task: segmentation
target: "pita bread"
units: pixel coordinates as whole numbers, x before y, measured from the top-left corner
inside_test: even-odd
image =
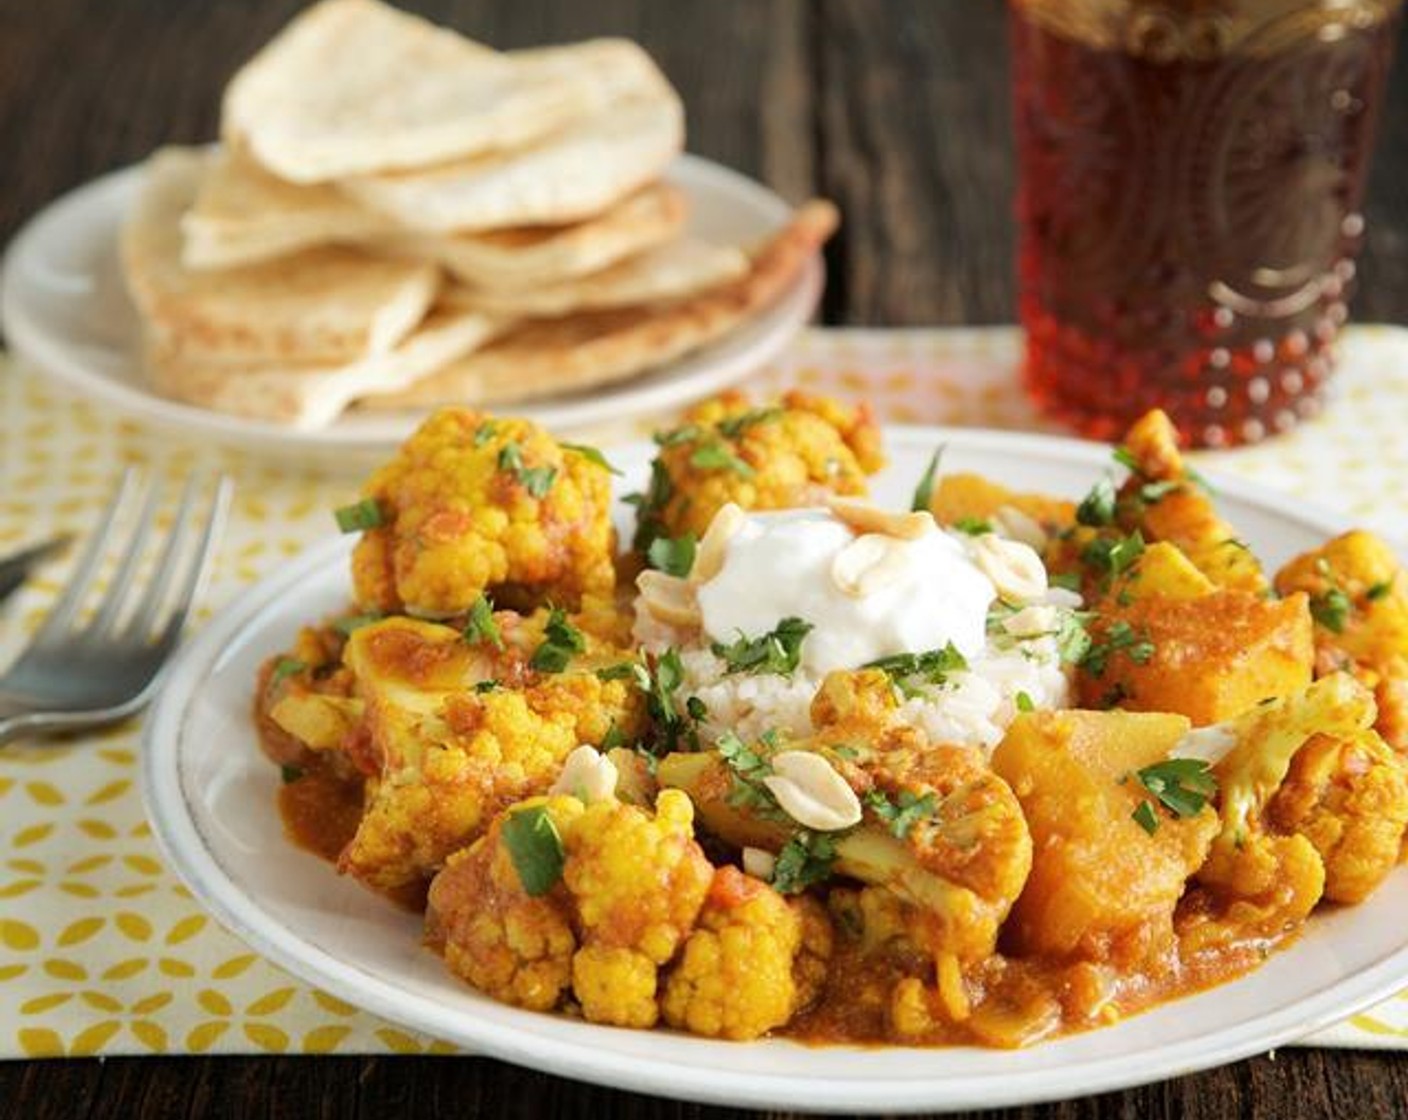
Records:
[[[326,427],[356,398],[370,392],[402,389],[482,345],[505,326],[503,322],[471,312],[437,309],[394,350],[338,366],[313,364],[267,365],[207,364],[169,351],[156,339],[148,341],[147,364],[154,386],[167,396],[216,411],[277,423],[305,431]]]
[[[316,246],[340,243],[352,244],[396,236],[398,228],[388,219],[361,207],[332,186],[324,184],[298,185],[283,181],[263,169],[245,153],[224,149],[213,156],[189,211],[180,219],[184,240],[182,263],[192,269],[225,268],[277,258]]]
[[[340,185],[353,199],[406,227],[429,232],[478,231],[517,226],[564,224],[597,215],[658,176],[683,146],[684,122],[682,107],[672,92],[622,101],[529,147],[449,163],[425,171],[351,178]]]
[[[520,290],[602,270],[624,259],[664,243],[681,233],[688,216],[687,198],[681,190],[666,183],[654,183],[599,215],[570,225],[517,227],[474,234],[439,236],[403,234],[390,239],[373,239],[370,246],[439,262],[453,277],[469,285]]]
[[[681,238],[592,274],[518,290],[458,285],[447,288],[442,298],[449,305],[505,316],[548,318],[579,311],[648,304],[680,299],[737,279],[749,270],[749,256],[739,247],[715,245],[695,238]]]
[[[417,167],[532,142],[599,106],[602,97],[590,78],[565,66],[524,68],[495,51],[375,0],[324,0],[299,14],[237,73],[227,89],[222,108],[222,132],[227,141],[245,145],[259,162],[282,178],[300,183],[325,181],[349,175]]]
[[[839,215],[832,204],[815,200],[800,208],[788,225],[757,251],[748,274],[732,283],[671,305],[592,312],[560,319],[521,324],[479,352],[458,360],[407,390],[365,398],[359,406],[379,409],[422,408],[444,404],[499,405],[581,390],[632,377],[715,340],[779,297],[836,227]]]
[[[423,319],[440,286],[438,269],[420,262],[379,259],[336,247],[312,250],[282,260],[218,272],[193,272],[182,266],[179,221],[197,192],[209,156],[202,150],[171,148],[157,152],[148,165],[144,187],[122,236],[122,257],[128,285],[151,333],[168,353],[203,362],[346,362],[391,350]]]

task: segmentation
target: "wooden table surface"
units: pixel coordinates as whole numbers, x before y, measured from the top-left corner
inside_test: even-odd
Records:
[[[689,108],[690,148],[760,178],[793,200],[820,193],[840,203],[846,224],[831,248],[824,321],[885,326],[1009,321],[1014,317],[1012,195],[1004,19],[998,0],[593,0],[418,0],[409,6],[497,46],[512,47],[605,34],[630,35],[650,49],[680,89]],[[212,138],[220,90],[236,66],[301,6],[298,0],[2,0],[0,15],[0,242],[49,198],[99,173],[141,159],[160,143]],[[0,1063],[0,1115],[30,1118],[209,1116],[532,1116],[729,1117],[740,1112],[672,1103],[569,1082],[485,1059],[199,1058]],[[1296,1120],[1408,1116],[1408,1055],[1292,1050],[1199,1075],[1106,1096],[987,1116]],[[1392,81],[1367,208],[1369,229],[1355,314],[1360,318],[1408,322],[1408,65]]]

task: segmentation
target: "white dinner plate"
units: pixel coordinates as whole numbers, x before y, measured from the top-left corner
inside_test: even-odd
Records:
[[[1317,914],[1300,940],[1246,977],[1132,1017],[1118,1025],[1041,1044],[1026,1050],[811,1047],[783,1040],[728,1044],[670,1032],[615,1029],[515,1009],[486,999],[450,975],[438,957],[420,946],[420,920],[335,874],[330,866],[285,840],[275,803],[280,771],[260,754],[250,716],[252,687],[259,662],[289,645],[300,625],[342,609],[349,595],[349,540],[341,537],[313,550],[241,597],[187,647],[174,665],[147,725],[142,775],[149,817],[168,860],[210,912],[254,949],[312,983],[387,1018],[480,1052],[551,1073],[643,1092],[737,1106],[855,1112],[891,1112],[993,1108],[1102,1092],[1221,1064],[1286,1043],[1355,1013],[1408,982],[1408,871],[1399,869],[1367,903]],[[946,443],[945,470],[975,470],[1014,487],[1079,497],[1110,461],[1098,446],[1045,437],[938,429],[890,429],[892,464],[875,482],[876,500],[903,508],[934,447]],[[1223,511],[1270,566],[1346,528],[1341,519],[1242,483],[1216,479]],[[645,482],[650,447],[614,450],[610,457],[627,472],[620,492]]]
[[[138,319],[124,287],[118,255],[119,230],[140,186],[140,165],[106,175],[54,201],[23,228],[8,250],[0,280],[0,323],[12,351],[42,372],[89,398],[198,438],[209,437],[275,454],[387,453],[411,432],[420,417],[415,413],[348,413],[326,429],[308,432],[206,410],[162,397],[149,387],[141,366]],[[560,431],[672,410],[733,384],[774,357],[813,313],[822,288],[823,268],[815,257],[778,301],[714,343],[657,370],[619,384],[515,407],[515,412]],[[679,156],[667,176],[690,196],[692,233],[720,243],[752,243],[785,224],[792,209],[767,187],[699,156]]]

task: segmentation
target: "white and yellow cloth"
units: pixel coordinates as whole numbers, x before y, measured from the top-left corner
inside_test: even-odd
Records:
[[[13,746],[0,753],[0,1057],[94,1054],[295,1052],[322,1053],[450,1052],[452,1047],[398,1028],[291,977],[254,954],[207,916],[159,859],[137,791],[138,727],[131,724],[63,746]],[[328,512],[356,491],[356,476],[310,472],[227,450],[186,443],[56,393],[38,377],[0,363],[0,555],[65,529],[80,535],[92,525],[122,464],[145,463],[174,486],[193,469],[209,465],[232,474],[239,489],[203,614],[227,602],[290,556],[334,531]],[[1403,543],[1408,532],[1408,330],[1360,326],[1345,336],[1335,406],[1288,438],[1245,450],[1204,456],[1204,465],[1314,500]],[[870,399],[882,420],[1042,429],[1013,381],[1019,337],[1010,328],[912,331],[810,331],[754,383],[760,391],[798,384],[827,393]],[[1316,1045],[1408,1048],[1407,992],[1307,1041]],[[0,665],[19,650],[62,582],[65,567],[56,562],[0,614]]]

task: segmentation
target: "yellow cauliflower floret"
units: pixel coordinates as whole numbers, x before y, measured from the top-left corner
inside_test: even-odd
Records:
[[[589,1021],[648,1027],[657,1017],[655,1002],[656,969],[671,959],[694,925],[714,871],[693,837],[693,809],[686,795],[669,789],[660,794],[653,817],[644,810],[612,800],[591,804],[566,839],[568,856],[563,882],[573,899],[584,945],[593,951],[574,966],[574,990]]]
[[[1185,956],[1219,948],[1230,943],[1273,940],[1296,932],[1322,897],[1325,883],[1324,863],[1312,843],[1301,835],[1282,835],[1253,831],[1244,836],[1240,846],[1216,845],[1195,878],[1207,891],[1212,904],[1181,913],[1178,925],[1180,945]]]
[[[649,488],[641,503],[635,547],[643,552],[656,537],[702,536],[719,509],[731,502],[746,510],[777,510],[818,504],[828,495],[864,495],[867,476],[884,465],[878,427],[866,405],[852,407],[798,392],[787,393],[777,405],[753,407],[741,393],[732,392],[703,403],[686,414],[684,425],[656,437],[660,445]]]
[[[683,955],[669,977],[661,1003],[666,1023],[696,1034],[739,1040],[754,1039],[787,1022],[819,989],[818,963],[824,976],[824,960],[830,953],[830,928],[813,901],[790,903],[773,889],[730,866],[717,870],[697,927],[685,943]]]
[[[1342,903],[1357,903],[1367,897],[1397,864],[1408,816],[1408,774],[1403,763],[1374,732],[1366,732],[1349,740],[1317,735],[1298,751],[1283,782],[1268,806],[1267,818],[1278,830],[1303,834],[1321,855],[1325,866],[1325,898]]]
[[[644,724],[643,700],[637,687],[629,680],[602,681],[594,670],[621,661],[626,654],[584,635],[583,648],[560,673],[533,670],[532,655],[543,642],[544,616],[522,619],[501,611],[497,617],[505,649],[469,642],[455,629],[411,619],[392,618],[361,628],[350,639],[343,657],[355,676],[357,694],[364,703],[361,755],[369,777],[365,815],[340,860],[340,868],[379,889],[392,890],[415,884],[434,873],[450,853],[475,839],[501,809],[527,796],[544,792],[556,777],[566,756],[579,744],[600,744],[614,727],[631,736]]]
[[[527,895],[501,833],[505,818],[501,816],[484,836],[470,848],[454,853],[430,887],[425,940],[442,953],[450,970],[497,1000],[535,1010],[551,1010],[558,1005],[571,980],[573,955],[577,942],[570,921],[570,909],[559,891],[535,898]],[[524,804],[543,804],[560,832],[582,811],[582,804],[571,797],[554,797]]]
[[[1315,624],[1316,675],[1347,670],[1374,692],[1378,708],[1376,729],[1394,749],[1408,753],[1408,581],[1402,577],[1397,556],[1388,545],[1372,533],[1356,529],[1292,560],[1275,575],[1275,587],[1284,596],[1301,590],[1309,596]]]
[[[381,524],[366,531],[356,548],[352,563],[356,596],[363,609],[408,612],[427,617],[447,617],[467,611],[485,591],[495,595],[501,606],[532,607],[548,602],[575,608],[585,594],[609,592],[615,582],[609,471],[582,452],[559,444],[529,420],[493,419],[467,409],[446,408],[432,415],[366,483],[364,497],[376,503]]]

